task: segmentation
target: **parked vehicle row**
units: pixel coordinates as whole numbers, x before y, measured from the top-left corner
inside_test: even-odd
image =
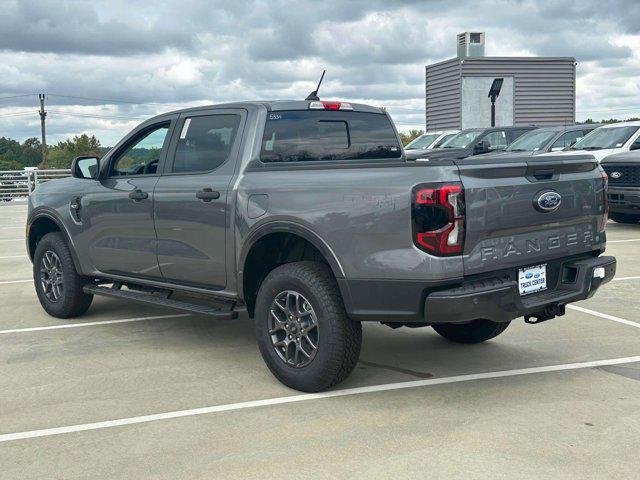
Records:
[[[72,167],[72,177],[42,184],[29,196],[27,243],[37,295],[43,308],[54,317],[69,318],[85,314],[95,294],[205,313],[221,319],[233,319],[241,309],[254,319],[256,339],[267,366],[282,383],[302,391],[319,391],[346,379],[357,363],[362,339],[361,321],[378,321],[395,328],[429,326],[446,339],[461,343],[478,343],[497,337],[518,316],[533,324],[565,314],[566,304],[587,298],[615,275],[616,258],[605,255],[606,179],[594,156],[574,154],[553,157],[540,155],[509,158],[510,169],[503,169],[503,158],[461,158],[505,148],[534,127],[476,129],[459,132],[438,149],[429,149],[427,156],[441,154],[442,161],[407,161],[393,123],[385,110],[361,104],[309,100],[299,101],[247,102],[195,108],[162,114],[139,125],[102,158],[78,157]]]
[[[426,148],[405,148],[407,159],[422,161],[439,158],[465,158],[469,156],[479,156],[483,157],[500,155],[519,156],[546,154],[563,156],[584,153],[592,155],[599,161],[610,155],[640,149],[640,122],[623,122],[607,125],[591,124],[538,128],[534,126],[526,127],[499,127],[466,129],[453,136],[443,143]],[[430,133],[422,136],[432,138]],[[411,143],[420,141],[420,137]]]

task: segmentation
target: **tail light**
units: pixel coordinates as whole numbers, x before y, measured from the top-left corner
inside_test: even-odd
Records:
[[[329,101],[313,101],[309,103],[309,109],[330,110],[353,110],[353,106],[350,104],[345,102]]]
[[[608,176],[606,172],[602,169],[601,174],[603,192],[603,214],[598,224],[598,231],[604,231],[606,224],[608,220],[609,209],[608,194]]]
[[[413,237],[414,244],[423,251],[435,256],[449,256],[462,255],[464,246],[465,232],[464,190],[460,183],[419,185],[412,190],[412,203]]]

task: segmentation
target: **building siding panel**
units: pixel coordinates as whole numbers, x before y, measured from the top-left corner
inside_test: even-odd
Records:
[[[425,105],[427,130],[446,128],[461,128],[461,76],[514,77],[514,125],[528,125],[533,124],[542,126],[575,123],[575,58],[518,57],[514,58],[483,57],[462,59],[456,58],[426,67]]]

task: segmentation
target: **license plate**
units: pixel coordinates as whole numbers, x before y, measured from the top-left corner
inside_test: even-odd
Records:
[[[546,272],[546,264],[541,265],[532,266],[519,269],[518,274],[518,282],[520,295],[526,295],[547,289]]]

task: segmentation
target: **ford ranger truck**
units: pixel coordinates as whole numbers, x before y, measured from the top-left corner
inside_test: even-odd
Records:
[[[533,324],[564,314],[566,304],[587,298],[615,275],[616,259],[605,255],[606,176],[592,156],[579,156],[407,161],[391,119],[384,109],[353,103],[322,101],[241,102],[166,113],[143,122],[101,158],[79,156],[72,164],[72,177],[40,184],[30,196],[26,238],[38,298],[46,312],[58,318],[78,317],[87,311],[95,295],[145,302],[231,320],[241,311],[254,320],[257,343],[268,368],[284,385],[310,392],[326,389],[345,379],[357,363],[361,346],[363,321],[378,321],[393,327],[429,326],[452,342],[477,343],[496,337],[518,316]]]

